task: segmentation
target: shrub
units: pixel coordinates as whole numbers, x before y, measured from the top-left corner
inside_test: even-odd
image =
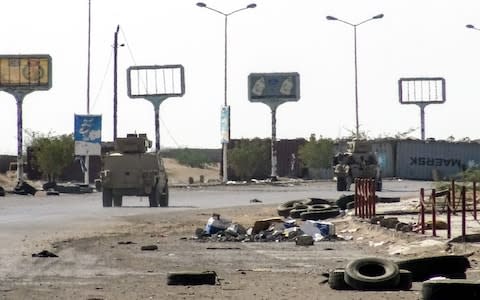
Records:
[[[249,180],[255,177],[260,178],[264,178],[268,176],[271,164],[270,159],[270,139],[263,139],[255,138],[253,139],[241,139],[237,142],[235,144],[233,149],[228,150],[228,165],[241,180]]]
[[[308,142],[303,145],[299,148],[299,157],[306,166],[310,168],[328,168],[332,166],[333,148],[334,144],[333,140],[320,137],[318,141],[313,133]]]

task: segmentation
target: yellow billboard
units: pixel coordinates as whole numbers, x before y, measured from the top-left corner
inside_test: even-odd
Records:
[[[48,55],[0,55],[0,89],[49,89],[51,86],[51,57]]]

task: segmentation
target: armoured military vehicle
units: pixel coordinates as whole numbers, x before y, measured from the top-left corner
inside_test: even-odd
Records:
[[[372,147],[371,143],[365,140],[354,140],[348,143],[347,152],[339,153],[334,156],[333,167],[334,165],[334,173],[337,179],[337,191],[343,191],[350,190],[350,186],[356,178],[366,178],[375,179],[375,185],[376,191],[381,191],[382,185],[381,171],[376,154],[372,151]]]
[[[149,207],[167,207],[169,199],[168,180],[163,161],[158,152],[147,152],[147,149],[151,147],[151,141],[147,139],[146,134],[128,134],[126,138],[117,138],[114,142],[114,150],[107,154],[103,160],[103,167],[101,172],[103,207],[111,207],[113,202],[113,206],[122,206],[122,196],[149,196]]]

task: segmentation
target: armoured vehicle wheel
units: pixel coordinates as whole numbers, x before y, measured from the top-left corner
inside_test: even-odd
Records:
[[[120,207],[122,206],[123,198],[122,200],[122,195],[114,195],[113,198],[113,203],[115,207]]]
[[[169,191],[168,186],[167,184],[164,188],[163,192],[160,195],[160,199],[159,203],[160,207],[168,207],[169,203]]]
[[[160,191],[158,191],[158,183],[157,185],[156,183],[155,188],[153,188],[149,196],[149,206],[152,207],[158,207],[158,206],[160,199]]]
[[[337,191],[346,191],[347,187],[347,182],[346,177],[337,177]]]
[[[376,184],[375,188],[376,186],[376,191],[382,191],[382,179],[378,179],[376,180],[375,181],[375,186]]]
[[[112,207],[112,190],[110,189],[103,189],[102,193],[103,207]]]

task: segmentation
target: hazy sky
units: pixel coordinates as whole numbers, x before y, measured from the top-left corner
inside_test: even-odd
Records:
[[[466,23],[480,26],[480,0],[331,0],[256,0],[257,7],[236,13],[228,18],[228,91],[231,108],[231,138],[271,137],[270,110],[265,104],[248,102],[247,78],[250,73],[295,72],[300,74],[300,101],[281,105],[277,112],[277,138],[284,139],[301,137],[308,138],[311,133],[332,138],[346,136],[355,126],[353,28],[341,22],[327,21],[325,17],[331,15],[356,24],[382,12],[385,17],[357,26],[359,109],[360,129],[372,136],[391,135],[414,128],[413,136],[420,137],[420,109],[415,105],[399,104],[397,82],[400,77],[444,77],[446,81],[447,101],[443,104],[431,105],[426,108],[426,136],[442,139],[449,137],[479,139],[480,135],[477,124],[480,95],[480,31],[465,28]],[[134,65],[182,64],[185,68],[186,94],[182,97],[168,99],[160,106],[161,126],[161,146],[166,147],[197,147],[220,148],[220,110],[223,103],[224,49],[224,16],[195,5],[197,1],[181,0],[91,0],[91,113],[103,115],[102,141],[110,141],[113,135],[113,40],[116,26],[120,25],[119,42],[126,45],[118,49],[118,136],[131,132],[146,133],[154,140],[154,107],[146,100],[128,98],[125,69]],[[51,90],[34,92],[26,96],[23,107],[23,129],[56,134],[73,133],[75,113],[84,115],[87,111],[87,68],[88,0],[16,0],[2,2],[0,54],[50,54],[53,66],[53,84]],[[16,154],[17,136],[16,107],[14,96],[0,91],[0,154]],[[228,12],[244,7],[253,2],[240,0],[211,0],[203,2],[216,9]]]

